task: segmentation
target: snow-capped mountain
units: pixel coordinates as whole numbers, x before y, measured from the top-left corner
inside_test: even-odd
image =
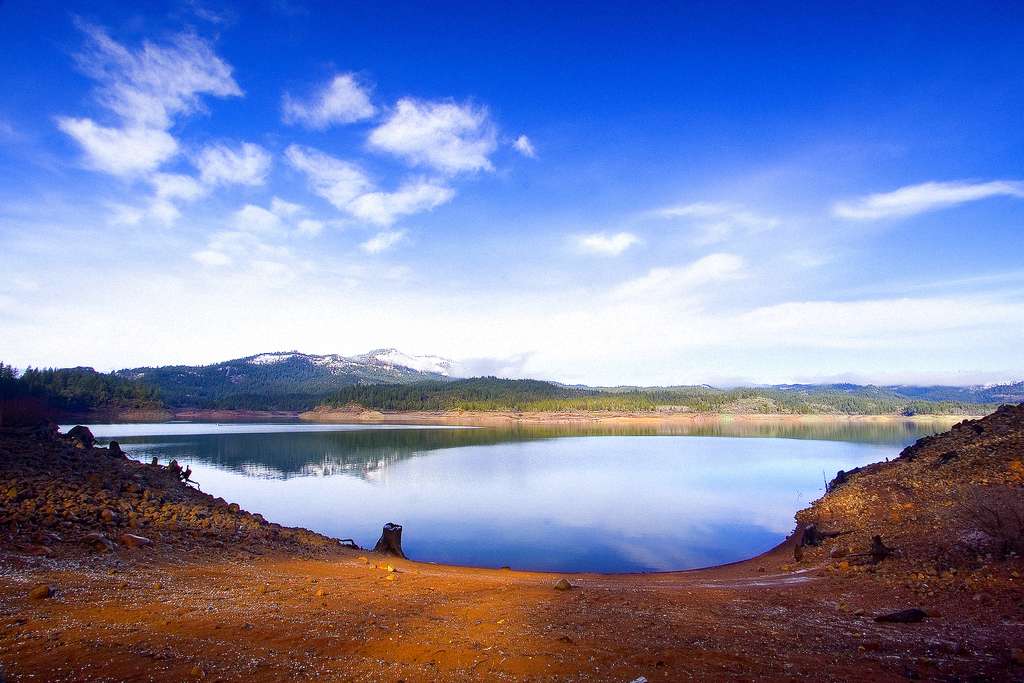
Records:
[[[342,387],[357,384],[401,384],[432,380],[446,380],[451,378],[453,362],[439,356],[407,354],[389,347],[354,356],[305,354],[297,351],[263,353],[204,366],[182,366],[146,367],[121,370],[117,374],[123,377],[144,381],[158,388],[164,401],[171,405],[206,405],[238,402],[227,399],[242,396],[251,397],[250,404],[258,406],[262,397],[289,395],[326,395]]]

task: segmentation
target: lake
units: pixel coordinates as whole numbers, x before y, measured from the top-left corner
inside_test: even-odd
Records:
[[[950,423],[829,421],[804,423],[723,421],[708,424],[629,427],[526,426],[488,428],[358,425],[176,423],[89,425],[101,444],[114,437],[131,457],[188,463],[202,489],[284,525],[305,527],[335,537],[351,537],[362,547],[372,547],[386,521],[404,525],[403,547],[412,560],[479,566],[559,571],[638,572],[696,568],[749,558],[773,547],[794,529],[794,513],[818,497],[836,472],[892,457],[919,437],[947,429]]]

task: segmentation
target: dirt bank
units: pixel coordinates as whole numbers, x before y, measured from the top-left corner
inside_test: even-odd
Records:
[[[898,415],[842,415],[822,414],[804,415],[782,414],[724,414],[669,411],[624,412],[608,411],[560,411],[538,412],[476,411],[381,411],[358,408],[321,408],[297,414],[298,418],[305,421],[344,424],[414,424],[498,426],[512,424],[605,424],[611,425],[706,424],[721,422],[742,422],[761,423],[778,422],[791,424],[833,422],[865,423],[907,421],[945,423],[949,426],[963,420],[965,416],[935,415],[902,416]]]
[[[279,527],[186,487],[164,468],[134,463],[105,449],[79,448],[65,440],[42,435],[0,436],[0,659],[8,680],[612,680],[907,680],[1011,679],[1024,677],[1021,635],[1024,613],[1020,559],[959,504],[979,488],[1005,512],[1020,500],[1024,428],[1024,408],[1016,408],[922,441],[895,461],[854,473],[817,504],[797,516],[823,533],[846,532],[796,551],[795,538],[758,559],[706,570],[647,575],[567,575],[574,588],[556,592],[552,574],[450,567],[395,560],[341,548],[334,541],[310,532]],[[875,616],[917,607],[919,623],[881,623]],[[877,563],[867,554],[875,534],[896,550]],[[32,600],[28,594],[41,583],[53,590],[51,596]],[[153,541],[143,546],[124,537],[127,533]],[[85,538],[100,532],[114,547]]]

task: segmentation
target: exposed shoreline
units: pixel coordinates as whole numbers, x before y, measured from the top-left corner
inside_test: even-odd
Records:
[[[414,424],[467,426],[494,426],[520,424],[557,425],[587,424],[628,425],[669,425],[710,424],[718,422],[778,423],[880,423],[893,422],[946,423],[950,426],[965,419],[979,419],[977,415],[924,414],[909,416],[893,414],[856,415],[823,413],[809,414],[773,413],[708,413],[673,411],[620,412],[616,411],[555,411],[533,412],[493,411],[385,411],[357,408],[322,408],[306,411],[277,411],[198,409],[124,411],[116,414],[73,414],[60,416],[60,421],[66,423],[193,421],[197,422],[298,421],[331,424]]]
[[[797,532],[763,556],[703,569],[645,574],[564,573],[574,588],[556,592],[551,573],[435,565],[339,548],[335,542],[305,530],[282,528],[170,480],[161,468],[112,457],[108,450],[10,442],[5,447],[23,460],[53,456],[71,481],[52,483],[52,467],[0,494],[10,525],[0,527],[0,660],[8,680],[123,679],[275,681],[285,679],[434,681],[483,679],[671,681],[683,679],[852,680],[961,680],[969,676],[1012,678],[1024,672],[1018,634],[1024,611],[1019,599],[1023,561],[957,555],[952,541],[964,535],[963,517],[948,503],[961,500],[976,482],[1018,487],[1024,428],[1024,407],[961,425],[945,435],[923,439],[897,460],[868,466],[796,516],[798,531],[810,524],[851,533],[796,552]],[[88,506],[93,499],[115,501],[121,521],[101,521],[96,510],[75,510],[78,522],[61,524],[62,541],[32,530],[54,506],[54,497],[68,495]],[[154,545],[95,554],[73,534],[96,528],[117,539],[133,509],[143,515],[141,525],[126,530],[156,539]],[[864,559],[872,534],[879,534],[900,553],[877,564]],[[878,623],[874,617],[909,608],[923,609],[920,624]],[[110,462],[114,483],[103,483],[74,463],[94,468]],[[41,601],[25,597],[33,585],[46,582],[56,592]],[[860,421],[907,419],[900,416],[840,417]],[[42,485],[50,492],[45,497],[24,497]],[[153,505],[154,496],[172,501],[172,507]]]

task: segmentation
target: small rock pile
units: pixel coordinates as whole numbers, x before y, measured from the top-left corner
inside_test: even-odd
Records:
[[[1017,406],[1004,406],[985,418],[960,422],[948,432],[920,439],[893,461],[875,464],[842,474],[829,486],[829,493],[796,516],[799,524],[831,531],[833,535],[818,547],[798,550],[798,561],[813,562],[845,556],[848,565],[870,564],[872,539],[877,536],[893,551],[886,564],[893,562],[942,578],[952,569],[1002,559],[1019,559],[1024,538],[1024,423],[1024,404]]]
[[[144,464],[128,458],[117,448],[97,448],[87,428],[77,427],[64,436],[51,427],[0,433],[0,547],[36,556],[61,557],[84,553],[105,553],[232,548],[257,552],[272,548],[304,555],[339,549],[339,541],[302,529],[287,528],[266,521],[261,515],[245,512],[238,506],[190,487],[166,467],[156,464]]]

